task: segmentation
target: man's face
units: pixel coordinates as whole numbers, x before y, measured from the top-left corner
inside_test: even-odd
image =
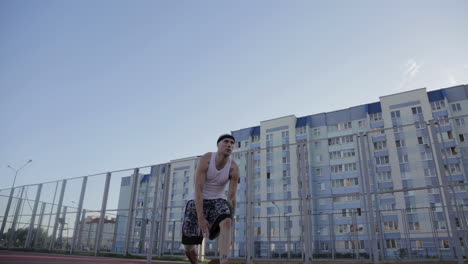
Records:
[[[226,138],[224,139],[218,143],[218,152],[219,152],[225,155],[229,155],[231,154],[234,147],[234,143],[235,143],[233,139],[229,138]]]

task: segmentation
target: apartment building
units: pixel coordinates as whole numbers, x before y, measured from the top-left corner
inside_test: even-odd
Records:
[[[382,257],[421,256],[453,256],[456,242],[465,251],[467,234],[456,231],[467,224],[464,207],[468,204],[468,193],[465,189],[468,151],[468,128],[465,124],[468,113],[468,84],[428,92],[425,88],[380,97],[380,101],[341,110],[299,117],[293,115],[263,121],[257,126],[231,131],[237,141],[233,156],[240,168],[241,180],[238,191],[238,206],[235,219],[233,256],[244,257],[249,255],[266,258],[296,258],[304,254],[312,258],[317,258],[350,254],[354,256],[376,254]],[[167,254],[181,253],[180,232],[185,204],[193,192],[194,176],[199,157],[192,157],[172,161],[164,165],[166,180],[158,187],[151,181],[162,177],[142,176],[148,178],[146,186],[140,179],[137,207],[152,208],[152,198],[160,189],[158,216],[161,222],[158,233],[163,244],[159,250]],[[137,243],[141,253],[147,240],[149,212],[147,208],[135,216],[134,237],[140,237]],[[216,242],[206,242],[206,255],[216,251]],[[122,202],[128,204],[127,185],[123,185],[121,193]]]

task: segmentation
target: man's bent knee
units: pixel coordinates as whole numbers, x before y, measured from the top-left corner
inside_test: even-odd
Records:
[[[223,228],[230,228],[232,224],[232,222],[231,218],[226,218],[220,222],[220,226]]]
[[[189,251],[195,248],[195,246],[193,245],[184,245],[185,250],[188,251]]]

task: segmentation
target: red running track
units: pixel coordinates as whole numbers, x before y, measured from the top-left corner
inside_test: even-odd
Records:
[[[145,264],[147,260],[135,259],[107,258],[101,257],[74,256],[47,254],[35,253],[23,252],[0,250],[0,264],[20,264],[24,263],[43,264],[67,264],[71,263],[98,264]],[[171,261],[159,261],[153,260],[151,264],[186,264],[189,262]]]

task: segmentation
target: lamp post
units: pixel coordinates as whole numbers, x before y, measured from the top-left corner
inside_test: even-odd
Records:
[[[11,169],[15,172],[14,179],[11,189],[9,199],[6,207],[4,216],[2,224],[0,230],[0,236],[3,235],[4,231],[7,221],[9,212],[11,205],[12,200],[14,192],[14,187],[16,180],[16,178],[20,170],[21,170],[27,165],[33,161],[30,159],[23,165],[18,169],[16,169],[9,165],[6,166]]]
[[[277,208],[278,214],[278,226],[279,230],[278,235],[279,239],[278,237],[278,243],[282,242],[281,241],[281,228],[280,217],[281,217],[279,208],[277,204],[276,205],[275,201],[272,201],[273,205]],[[279,251],[279,258],[281,258],[281,254]]]
[[[15,184],[16,178],[20,170],[22,169],[30,163],[33,161],[31,159],[29,160],[22,166],[18,169],[13,168],[11,165],[8,165],[6,166],[15,172],[14,180],[12,185],[12,189],[13,189]]]

